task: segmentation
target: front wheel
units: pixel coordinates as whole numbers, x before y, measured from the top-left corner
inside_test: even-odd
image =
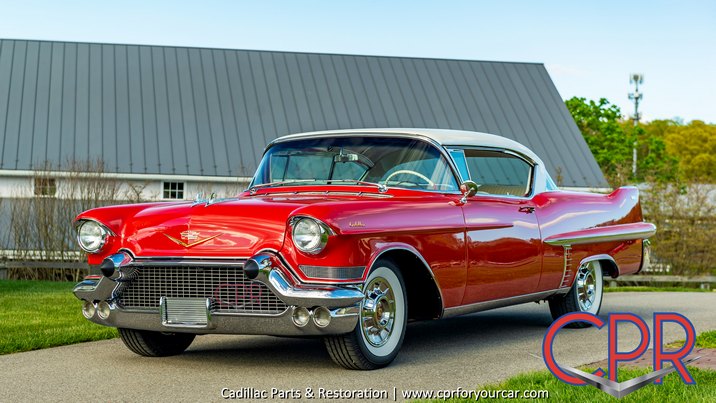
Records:
[[[405,286],[400,271],[395,264],[389,261],[379,261],[369,275],[363,289],[365,297],[361,304],[358,324],[353,332],[343,335],[325,337],[325,343],[329,354],[335,363],[349,369],[370,370],[387,366],[395,359],[402,345],[405,333],[407,320],[407,307]]]
[[[177,355],[185,351],[193,341],[195,337],[195,334],[179,333],[170,334],[152,331],[119,328],[119,333],[122,340],[126,347],[138,355],[150,357],[161,357]]]
[[[555,320],[565,314],[575,312],[582,312],[591,313],[595,315],[599,313],[602,302],[603,292],[603,274],[601,266],[598,261],[592,261],[583,264],[579,267],[575,281],[570,290],[566,295],[553,297],[549,301],[550,313]],[[572,322],[566,327],[579,328],[585,328],[591,326],[588,322]]]

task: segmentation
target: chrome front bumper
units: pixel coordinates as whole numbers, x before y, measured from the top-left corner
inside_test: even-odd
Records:
[[[309,336],[334,335],[348,333],[354,329],[358,320],[358,307],[339,308],[330,310],[332,319],[329,325],[323,328],[317,327],[312,320],[305,327],[297,327],[292,320],[293,312],[297,307],[289,307],[284,313],[277,315],[248,315],[211,313],[207,327],[198,327],[168,326],[164,324],[159,310],[127,310],[119,308],[114,304],[110,304],[111,312],[106,320],[102,320],[96,314],[88,320],[101,325],[115,327],[165,332],[174,332],[200,334],[234,334],[257,335],[292,336]]]
[[[342,334],[352,331],[358,322],[360,304],[364,297],[363,293],[355,286],[339,286],[302,284],[292,278],[287,276],[279,269],[269,264],[262,264],[254,280],[265,284],[287,307],[285,311],[275,314],[239,313],[213,312],[207,309],[207,323],[201,326],[168,324],[164,321],[161,309],[148,308],[144,309],[124,308],[118,302],[124,284],[134,279],[136,270],[141,271],[141,263],[134,261],[124,253],[109,257],[105,262],[114,262],[116,270],[110,274],[111,270],[105,272],[104,276],[91,276],[75,286],[73,292],[78,299],[92,303],[108,302],[109,313],[103,320],[97,312],[87,318],[92,322],[107,326],[166,332],[183,332],[199,334],[257,334],[287,336],[304,336]],[[304,326],[296,326],[293,319],[294,313],[298,308],[307,308],[312,316],[314,307],[326,307],[330,313],[331,319],[327,326],[321,327],[312,319]]]

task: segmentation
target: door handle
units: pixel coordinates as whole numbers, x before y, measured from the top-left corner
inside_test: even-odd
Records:
[[[535,208],[534,207],[530,207],[526,206],[525,207],[521,207],[519,208],[519,212],[526,213],[526,214],[530,214],[534,212]]]

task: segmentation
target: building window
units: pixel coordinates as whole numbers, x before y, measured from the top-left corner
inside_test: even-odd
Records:
[[[55,197],[57,189],[56,182],[55,178],[39,177],[35,177],[34,180],[34,195],[37,196]]]
[[[163,199],[184,199],[184,189],[185,185],[184,182],[163,182]]]

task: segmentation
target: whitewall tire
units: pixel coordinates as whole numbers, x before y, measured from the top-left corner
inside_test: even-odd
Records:
[[[395,264],[386,260],[376,262],[364,285],[363,290],[365,297],[361,304],[359,321],[353,332],[344,335],[325,337],[326,348],[334,362],[346,368],[366,370],[380,368],[388,365],[395,359],[402,345],[405,334],[407,321],[407,303],[406,292],[403,279],[399,269]]]
[[[585,312],[598,315],[602,304],[603,296],[603,272],[600,262],[596,261],[590,261],[581,265],[577,271],[576,277],[572,286],[569,292],[562,296],[557,296],[550,299],[549,304],[551,315],[555,320],[565,314],[575,312]],[[573,322],[567,327],[580,328],[590,327],[590,324],[585,322]]]

